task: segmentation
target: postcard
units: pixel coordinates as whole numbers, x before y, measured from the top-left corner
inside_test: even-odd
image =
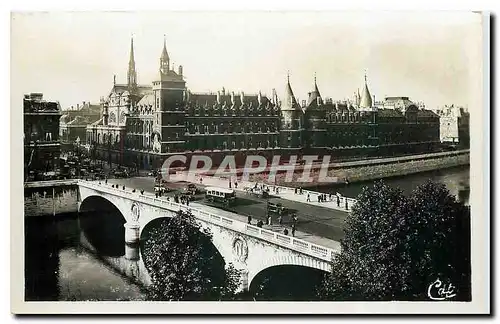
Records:
[[[12,241],[11,312],[18,314],[295,314],[486,314],[490,313],[489,141],[489,14],[477,12],[251,12],[98,11],[92,12],[12,12],[11,17],[11,79]]]

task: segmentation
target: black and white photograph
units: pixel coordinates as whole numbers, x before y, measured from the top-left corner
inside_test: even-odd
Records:
[[[17,11],[10,14],[11,116],[11,186],[12,209],[11,256],[12,312],[20,314],[69,313],[249,314],[318,313],[489,313],[489,157],[488,159],[489,61],[485,48],[489,45],[489,13],[466,11],[405,12],[265,11]]]

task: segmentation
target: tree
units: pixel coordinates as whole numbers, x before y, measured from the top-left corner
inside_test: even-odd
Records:
[[[148,292],[148,299],[153,300],[214,300],[233,299],[239,286],[240,274],[230,263],[226,268],[224,261],[212,243],[212,235],[208,229],[203,229],[191,213],[180,211],[175,217],[168,219],[163,219],[159,225],[151,231],[150,235],[144,246],[144,258],[145,264],[151,276],[152,283]]]
[[[333,300],[429,300],[427,287],[438,279],[444,283],[452,283],[456,295],[449,300],[470,300],[470,210],[454,198],[442,184],[437,184],[429,181],[416,189],[411,196],[405,197],[399,189],[392,188],[379,181],[371,188],[365,188],[358,197],[358,202],[348,217],[344,228],[345,236],[341,243],[341,252],[332,262],[332,271],[323,284],[319,292],[322,299]]]

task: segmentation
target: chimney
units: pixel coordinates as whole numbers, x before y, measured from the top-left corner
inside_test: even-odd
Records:
[[[181,77],[183,74],[183,66],[181,65],[179,65],[178,69],[178,73]]]
[[[302,100],[302,107],[305,107],[306,105],[306,100]]]
[[[79,104],[77,104],[77,111],[79,108]]]
[[[82,106],[83,107],[85,107],[85,103],[87,102],[83,101]]]

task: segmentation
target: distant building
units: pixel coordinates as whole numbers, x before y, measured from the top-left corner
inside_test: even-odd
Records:
[[[189,163],[190,156],[201,154],[210,156],[215,167],[228,154],[235,155],[237,164],[241,164],[247,155],[261,155],[271,161],[273,155],[280,155],[284,161],[292,155],[331,155],[333,159],[356,158],[367,156],[395,155],[433,151],[439,143],[439,116],[419,103],[414,103],[407,97],[389,97],[378,103],[369,91],[366,76],[362,93],[355,92],[353,100],[337,101],[322,97],[315,79],[312,90],[301,105],[294,95],[289,78],[281,101],[275,89],[269,97],[260,92],[256,94],[237,93],[223,89],[214,93],[192,93],[186,86],[181,65],[176,72],[171,67],[165,41],[160,57],[158,75],[151,85],[138,85],[132,39],[126,84],[117,84],[115,79],[109,95],[101,99],[102,118],[87,127],[87,143],[96,157],[113,163],[137,166],[141,168],[159,168],[167,157],[178,154],[186,155]]]
[[[59,130],[59,120],[61,116],[61,111],[59,103],[43,100],[43,94],[39,93],[32,93],[24,96],[23,102],[24,132],[24,157],[25,177],[40,178],[44,173],[55,172],[59,166],[60,151]]]
[[[60,137],[62,146],[62,150],[68,149],[72,149],[73,144],[79,139],[82,144],[86,143],[86,129],[88,125],[95,122],[101,118],[101,104],[92,104],[89,102],[83,102],[81,106],[78,104],[75,110],[73,106],[69,109],[62,111],[62,115],[60,119]]]
[[[437,111],[440,117],[440,138],[441,142],[450,144],[459,145],[463,147],[469,147],[470,143],[470,115],[468,111],[462,107],[452,105],[450,106],[446,106],[442,109]]]

